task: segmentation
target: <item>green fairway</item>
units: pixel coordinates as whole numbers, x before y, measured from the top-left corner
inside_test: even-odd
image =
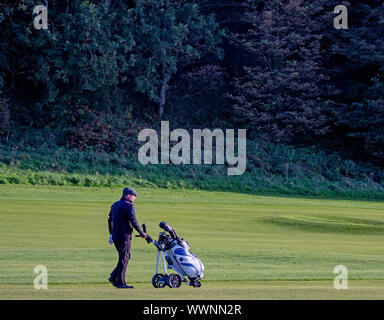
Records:
[[[107,278],[117,262],[117,255],[114,247],[108,244],[107,218],[110,205],[120,197],[120,189],[61,187],[13,185],[0,185],[0,299],[283,299],[384,299],[384,202],[309,199],[259,196],[234,193],[152,189],[138,189],[139,197],[135,203],[137,216],[140,223],[146,223],[150,235],[157,238],[159,221],[167,221],[183,237],[190,242],[192,252],[198,255],[206,266],[205,276],[200,289],[184,286],[178,289],[154,289],[150,283],[155,270],[156,248],[141,239],[134,237],[131,254],[132,258],[127,269],[127,283],[135,285],[136,289],[132,291],[117,290],[108,283]],[[341,264],[348,268],[349,290],[337,290],[333,288],[333,268]],[[33,285],[35,265],[45,265],[48,269],[49,290],[35,290]]]

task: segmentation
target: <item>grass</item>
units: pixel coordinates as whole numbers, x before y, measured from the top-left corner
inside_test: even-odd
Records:
[[[221,300],[248,300],[295,299],[299,300],[308,299],[316,300],[321,299],[343,300],[348,299],[367,299],[372,300],[383,299],[384,281],[371,281],[351,280],[348,290],[335,290],[329,281],[233,281],[229,283],[216,281],[211,281],[204,283],[204,287],[197,289],[182,286],[178,289],[172,290],[168,288],[162,290],[151,288],[147,283],[136,283],[134,291],[117,290],[106,284],[53,284],[48,286],[48,290],[36,290],[30,285],[0,285],[0,299],[7,299],[38,300],[77,299],[86,300],[93,299],[124,300],[128,299],[143,300]]]
[[[134,238],[132,249],[132,259],[128,265],[127,282],[136,286],[134,293],[120,292],[112,287],[106,280],[115,264],[117,256],[114,248],[108,245],[107,217],[110,204],[119,198],[121,189],[16,185],[0,185],[0,299],[178,299],[182,297],[186,299],[382,299],[384,295],[384,248],[381,244],[384,239],[384,202],[314,199],[262,196],[225,192],[156,189],[140,188],[136,206],[137,216],[140,222],[147,224],[149,234],[156,237],[159,231],[158,223],[164,219],[189,241],[192,251],[199,256],[206,266],[205,276],[199,289],[183,286],[179,289],[153,289],[150,283],[155,267],[156,249],[140,239]],[[333,285],[333,268],[341,264],[348,268],[349,290],[334,290]],[[49,290],[35,290],[33,286],[35,265],[45,265],[48,269]]]
[[[367,163],[358,163],[343,159],[338,154],[327,154],[315,148],[299,148],[255,142],[250,140],[247,144],[247,168],[242,176],[228,176],[226,165],[143,165],[139,163],[136,152],[124,155],[119,153],[101,153],[91,149],[82,151],[60,147],[17,148],[0,144],[0,184],[17,184],[98,187],[121,187],[128,184],[134,187],[199,190],[228,191],[255,194],[333,198],[379,200],[384,200],[384,170]]]

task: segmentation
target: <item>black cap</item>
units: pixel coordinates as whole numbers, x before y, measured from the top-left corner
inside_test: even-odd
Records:
[[[123,197],[129,194],[133,195],[137,197],[137,193],[136,191],[132,189],[127,187],[128,188],[124,188],[123,191]]]

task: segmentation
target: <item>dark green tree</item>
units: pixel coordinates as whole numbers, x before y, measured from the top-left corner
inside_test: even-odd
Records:
[[[326,48],[328,55],[324,58],[331,77],[330,81],[337,86],[339,93],[334,99],[335,103],[330,106],[329,121],[332,125],[332,129],[326,140],[337,144],[338,150],[355,158],[373,162],[379,165],[384,166],[384,40],[382,36],[384,29],[384,7],[382,1],[368,1],[350,2],[348,6],[349,10],[349,29],[340,31],[332,29],[328,32]]]
[[[259,6],[260,1],[249,0],[246,15],[247,20],[252,22],[252,27],[248,29],[246,33],[234,34],[232,39],[244,53],[243,66],[243,73],[236,77],[233,83],[234,87],[234,93],[230,95],[233,102],[233,111],[237,122],[245,124],[251,133],[263,135],[274,141],[284,143],[305,143],[312,140],[314,136],[324,134],[328,131],[327,120],[325,115],[329,90],[327,70],[322,66],[322,58],[325,54],[321,47],[322,35],[319,31],[319,21],[313,18],[323,10],[322,4],[316,5],[298,0],[265,2],[264,6]]]
[[[131,61],[137,89],[141,92],[146,93],[152,101],[156,103],[158,107],[157,113],[161,119],[166,104],[167,92],[171,78],[177,72],[180,65],[192,64],[210,54],[221,56],[222,50],[218,46],[224,34],[216,22],[213,15],[204,16],[200,14],[198,4],[191,1],[181,0],[138,0],[134,9],[131,10],[131,22],[134,35],[135,46],[131,56]]]

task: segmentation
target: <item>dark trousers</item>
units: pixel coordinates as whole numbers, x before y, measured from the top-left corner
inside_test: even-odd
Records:
[[[122,285],[126,284],[125,280],[125,276],[128,263],[128,262],[130,258],[131,238],[130,238],[123,241],[114,241],[114,244],[118,253],[118,261],[117,265],[113,271],[112,270],[111,276],[115,281],[118,285]]]

